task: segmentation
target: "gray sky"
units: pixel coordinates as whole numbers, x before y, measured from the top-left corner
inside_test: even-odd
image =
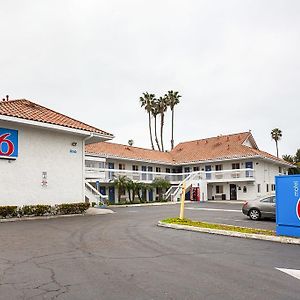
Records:
[[[159,96],[171,89],[179,91],[182,96],[181,102],[176,108],[175,143],[223,134],[246,131],[251,129],[261,149],[275,154],[275,144],[270,137],[270,131],[277,126],[283,131],[283,138],[280,144],[280,154],[294,154],[300,146],[299,129],[300,104],[300,1],[294,0],[209,1],[119,0],[47,0],[0,0],[0,98],[8,94],[13,98],[27,98],[115,134],[115,142],[124,143],[133,138],[136,146],[150,147],[146,114],[139,106],[139,96],[146,90]],[[166,119],[165,144],[170,148],[170,115]]]

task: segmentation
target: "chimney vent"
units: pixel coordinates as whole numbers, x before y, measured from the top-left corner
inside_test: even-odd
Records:
[[[6,101],[9,101],[9,95],[6,95]]]

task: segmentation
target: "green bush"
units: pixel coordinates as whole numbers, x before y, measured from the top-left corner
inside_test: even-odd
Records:
[[[0,206],[0,217],[4,218],[9,217],[14,217],[18,215],[18,207],[16,206]]]
[[[90,204],[88,203],[73,203],[69,204],[63,204],[57,205],[57,213],[60,214],[81,214],[87,210],[89,208]]]
[[[19,214],[25,216],[23,215],[29,216],[31,215],[36,216],[40,216],[48,214],[52,213],[51,212],[51,206],[49,205],[26,205],[28,206],[24,206],[19,210]]]

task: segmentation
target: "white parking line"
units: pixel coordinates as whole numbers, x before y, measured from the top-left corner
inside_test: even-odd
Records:
[[[231,212],[241,212],[241,210],[225,209],[208,208],[200,208],[188,207],[185,209],[190,210],[195,210],[210,211],[216,211]]]
[[[278,268],[274,268],[289,275],[300,280],[300,270],[294,269]]]

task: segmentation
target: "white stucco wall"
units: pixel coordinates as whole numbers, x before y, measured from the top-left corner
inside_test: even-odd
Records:
[[[8,205],[55,204],[77,202],[83,202],[85,198],[84,193],[83,168],[83,136],[23,125],[4,121],[0,121],[0,127],[13,129],[17,129],[19,137],[19,157],[15,160],[0,159],[0,205]],[[41,183],[42,181],[42,172],[47,172],[47,177],[48,185],[43,187]],[[71,142],[77,142],[77,146],[73,147]],[[76,150],[78,153],[70,153],[71,149]]]

